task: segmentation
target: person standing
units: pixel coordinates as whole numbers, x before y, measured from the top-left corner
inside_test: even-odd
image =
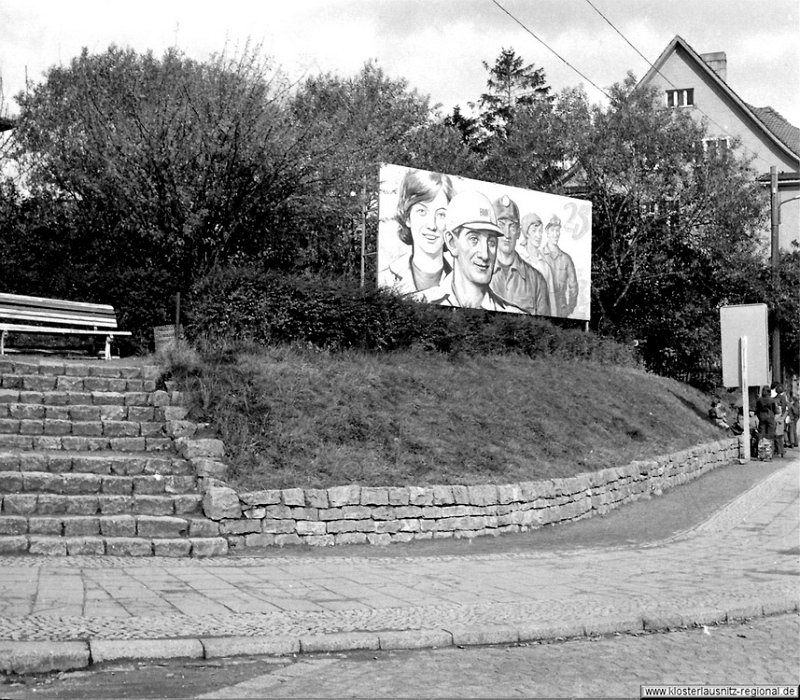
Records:
[[[547,225],[545,231],[547,239],[542,251],[544,259],[552,269],[555,286],[556,306],[553,314],[560,317],[568,317],[574,310],[577,304],[578,286],[575,267],[571,257],[559,247],[559,243],[561,231],[561,221],[558,216],[553,215]]]
[[[761,396],[756,400],[755,411],[759,422],[758,427],[758,456],[761,461],[771,459],[774,446],[775,436],[775,401],[768,386],[762,389]]]
[[[517,241],[520,235],[520,220],[518,205],[505,194],[495,201],[493,207],[498,220],[498,224],[504,235],[499,238],[497,255],[491,280],[490,287],[497,295],[533,315],[550,315],[547,285],[543,275],[522,259],[516,250]]]

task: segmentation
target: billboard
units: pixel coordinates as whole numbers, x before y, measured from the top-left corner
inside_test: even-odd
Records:
[[[591,205],[588,201],[398,165],[384,164],[380,169],[378,248],[378,284],[407,297],[433,304],[523,314],[589,320],[591,291]]]

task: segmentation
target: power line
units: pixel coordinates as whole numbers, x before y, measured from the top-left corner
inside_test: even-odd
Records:
[[[605,90],[600,87],[584,74],[576,68],[568,61],[559,54],[531,30],[521,21],[496,0],[491,0],[495,5],[506,14],[529,34],[538,41],[546,48],[564,63],[609,99],[612,99]]]

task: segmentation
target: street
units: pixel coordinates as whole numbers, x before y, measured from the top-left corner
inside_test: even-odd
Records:
[[[45,676],[5,679],[0,687],[0,697],[15,700],[26,698],[189,698],[382,697],[639,697],[641,684],[710,684],[714,685],[793,684],[800,682],[800,614],[786,614],[733,624],[650,634],[628,634],[581,640],[507,646],[435,649],[415,651],[356,652],[276,658],[242,657],[209,661],[181,661],[98,665],[91,670]]]

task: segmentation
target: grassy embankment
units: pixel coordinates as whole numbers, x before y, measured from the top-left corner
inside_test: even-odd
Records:
[[[565,476],[616,466],[725,437],[706,417],[710,397],[686,385],[637,370],[586,362],[504,355],[475,357],[418,352],[375,354],[355,352],[333,353],[287,346],[237,354],[226,362],[206,365],[201,376],[188,378],[195,392],[194,419],[210,421],[226,443],[232,468],[231,482],[244,489],[329,486],[353,483],[372,486],[442,484],[508,483]]]

